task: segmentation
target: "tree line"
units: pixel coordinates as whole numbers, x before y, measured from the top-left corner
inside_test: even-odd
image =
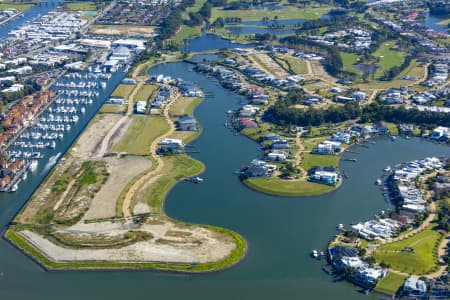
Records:
[[[409,123],[413,122],[417,124],[432,126],[450,126],[450,114],[440,112],[424,111],[420,111],[416,109],[407,109],[403,107],[398,108],[387,106],[382,106],[377,103],[373,103],[366,107],[362,107],[357,103],[352,102],[348,103],[343,106],[334,106],[324,110],[311,107],[307,109],[292,109],[292,105],[302,99],[287,95],[288,97],[283,98],[278,101],[265,112],[264,119],[270,122],[280,125],[286,125],[290,124],[300,126],[319,126],[324,124],[345,122],[351,120],[359,120],[363,123],[385,121],[397,123]]]

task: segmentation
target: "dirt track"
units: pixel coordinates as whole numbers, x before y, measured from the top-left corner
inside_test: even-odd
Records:
[[[164,134],[158,138],[154,140],[150,147],[150,152],[154,158],[157,164],[155,168],[151,171],[147,173],[136,181],[130,188],[127,193],[123,202],[122,210],[124,217],[130,217],[131,215],[129,208],[130,208],[131,200],[135,194],[143,184],[151,178],[159,174],[162,170],[164,166],[164,162],[156,153],[157,147],[160,141],[168,137],[174,133],[176,129],[174,124],[169,115],[169,110],[172,104],[178,99],[179,95],[176,95],[172,101],[166,106],[163,112],[164,117],[170,126],[170,129]]]

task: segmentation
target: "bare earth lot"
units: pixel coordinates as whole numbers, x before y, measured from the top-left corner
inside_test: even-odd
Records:
[[[151,216],[139,224],[123,219],[112,221],[99,219],[116,217],[119,197],[131,182],[153,167],[149,157],[135,156],[104,156],[130,129],[130,118],[114,114],[101,114],[94,119],[61,162],[56,166],[52,174],[38,189],[23,211],[15,218],[18,224],[28,224],[29,226],[18,231],[18,235],[25,239],[51,261],[62,263],[84,262],[88,261],[133,263],[143,262],[198,263],[216,262],[229,256],[236,247],[234,237],[204,227],[173,222],[161,214]],[[147,213],[152,211],[146,203],[141,203],[134,208],[134,213]],[[157,174],[144,183],[151,185],[160,178]],[[87,195],[79,195],[81,191],[86,191]],[[98,220],[94,223],[84,221],[87,220]],[[53,222],[61,219],[65,222]],[[54,186],[58,187],[57,194]]]
[[[83,219],[84,220],[88,220],[101,218],[114,217],[116,213],[116,207],[117,201],[122,191],[130,180],[137,174],[141,173],[151,167],[151,161],[147,159],[139,157],[128,157],[126,158],[106,158],[105,160],[108,164],[110,175],[108,179],[101,189],[92,200],[90,206]]]
[[[155,33],[155,28],[150,26],[141,26],[119,25],[110,25],[106,26],[102,25],[96,25],[92,27],[91,32],[95,34],[108,35],[124,35],[137,36],[149,38],[154,37]]]
[[[143,225],[140,230],[151,232],[154,237],[151,240],[139,242],[121,248],[99,249],[73,249],[54,244],[47,239],[31,231],[27,230],[20,232],[20,235],[25,238],[32,244],[43,252],[46,257],[55,262],[94,261],[135,262],[168,262],[189,263],[193,262],[202,263],[217,261],[228,256],[235,246],[232,241],[225,242],[218,239],[217,234],[206,229],[198,227],[190,228],[189,231],[178,229],[172,222],[166,222],[161,225]],[[126,228],[121,230],[116,229],[115,232],[117,234],[126,232]],[[114,234],[111,230],[106,229],[103,233]]]

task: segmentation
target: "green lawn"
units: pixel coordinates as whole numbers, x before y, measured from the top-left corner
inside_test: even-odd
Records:
[[[246,185],[253,189],[269,194],[273,195],[288,196],[313,196],[318,195],[332,191],[336,187],[311,182],[305,181],[283,180],[276,178],[248,178],[243,181]]]
[[[127,99],[130,94],[135,87],[135,85],[121,84],[119,84],[112,94],[112,96],[121,97]]]
[[[360,74],[363,73],[352,66],[360,62],[359,61],[358,59],[359,57],[357,54],[353,53],[349,53],[341,51],[340,53],[343,64],[343,70],[346,71],[352,72],[358,74]]]
[[[201,30],[202,26],[203,25],[191,27],[193,26],[182,25],[180,29],[176,34],[174,38],[175,41],[181,43],[183,40],[188,39],[189,39],[200,36],[201,34]]]
[[[146,189],[144,194],[147,195],[147,202],[152,209],[152,211],[158,212],[162,212],[163,203],[167,193],[176,183],[185,178],[197,175],[203,171],[205,167],[201,162],[185,154],[178,154],[176,155],[171,155],[163,157],[164,163],[164,168],[158,179]]]
[[[366,89],[366,88],[371,89],[378,89],[397,88],[402,87],[408,85],[412,83],[412,81],[400,80],[401,77],[408,76],[417,77],[419,80],[423,78],[424,74],[424,68],[423,63],[417,62],[414,58],[409,65],[398,75],[391,81],[384,81],[370,80],[369,78],[369,83],[363,83],[354,85],[355,88]],[[416,85],[413,87],[421,87],[420,85]]]
[[[302,159],[301,166],[307,171],[311,168],[315,166],[333,166],[337,167],[339,163],[340,156],[338,155],[323,155],[307,153],[303,153],[302,155]]]
[[[289,64],[291,68],[291,70],[297,74],[302,75],[300,74],[305,74],[308,72],[306,62],[298,58],[290,56],[291,55],[280,55],[281,58],[286,60]]]
[[[391,49],[391,47],[395,46],[395,41],[389,41],[382,44],[373,54],[373,56],[380,59],[378,63],[379,67],[375,73],[375,77],[377,78],[383,75],[384,72],[390,69],[395,66],[400,66],[403,62],[403,60],[407,53]]]
[[[193,6],[189,7],[186,8],[186,11],[189,12],[198,12],[203,5],[206,1],[207,0],[195,0],[195,4]]]
[[[150,155],[150,144],[159,136],[160,136],[169,129],[169,126],[164,118],[155,116],[133,116],[133,120],[126,133],[113,148],[113,152],[125,152],[136,155]]]
[[[111,104],[104,104],[101,108],[99,112],[102,113],[120,113],[124,111],[124,107],[123,105]]]
[[[441,21],[435,24],[441,25],[439,26],[444,26],[450,24],[450,18],[447,19],[442,21]]]
[[[384,125],[388,127],[391,134],[394,135],[398,135],[399,133],[398,129],[397,124],[389,122],[383,122]]]
[[[66,6],[68,10],[73,11],[95,11],[96,9],[96,7],[93,2],[70,2],[72,3],[68,3],[64,6]]]
[[[389,264],[392,269],[417,275],[427,274],[435,270],[437,266],[437,260],[434,256],[436,250],[435,246],[439,243],[441,236],[434,228],[435,225],[430,225],[427,229],[409,238],[396,242],[381,246],[372,254],[378,263],[384,262],[384,263]],[[402,252],[401,250],[407,248],[412,248],[414,252]]]
[[[152,95],[154,91],[158,89],[158,86],[150,84],[143,84],[136,93],[134,97],[134,101],[145,101],[149,100],[150,96]]]
[[[210,19],[212,23],[215,20],[220,17],[225,18],[236,17],[240,18],[244,21],[256,21],[260,20],[265,17],[273,19],[277,16],[279,20],[296,19],[301,19],[312,20],[319,19],[323,15],[329,12],[331,8],[329,7],[321,7],[301,9],[293,6],[286,6],[286,9],[280,10],[259,9],[239,10],[224,10],[220,8],[213,8],[211,17]]]
[[[2,11],[13,8],[18,10],[22,12],[26,11],[32,7],[33,7],[34,4],[14,4],[4,3],[0,3],[0,11]]]
[[[396,294],[400,287],[402,287],[406,278],[406,276],[401,275],[393,273],[388,273],[377,285],[374,290],[385,294],[394,295]]]
[[[170,114],[174,116],[179,116],[186,115],[193,116],[194,111],[197,106],[201,103],[203,99],[201,98],[183,97],[176,101],[178,102],[173,104],[170,110]]]
[[[309,138],[301,139],[305,149],[302,155],[302,159],[301,164],[302,168],[306,171],[315,166],[335,166],[337,167],[339,163],[340,157],[339,155],[323,155],[313,154],[305,151],[311,151],[320,143],[327,139],[329,137],[320,137],[316,138]]]

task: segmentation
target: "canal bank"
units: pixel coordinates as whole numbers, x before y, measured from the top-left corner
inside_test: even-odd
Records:
[[[207,166],[202,176],[205,180],[200,186],[184,182],[179,183],[167,196],[165,210],[171,218],[194,223],[210,224],[235,230],[246,238],[250,247],[247,259],[235,267],[224,272],[200,276],[192,276],[154,273],[112,272],[94,272],[46,273],[2,241],[0,245],[0,271],[4,274],[0,279],[0,297],[7,299],[48,299],[57,296],[63,299],[98,299],[100,294],[102,298],[117,299],[131,296],[144,297],[150,293],[163,299],[176,299],[182,297],[188,299],[228,299],[232,298],[255,299],[296,299],[300,298],[323,299],[379,299],[376,295],[365,296],[356,292],[354,287],[347,283],[335,282],[320,270],[320,263],[309,258],[309,250],[325,246],[336,225],[340,223],[348,224],[371,216],[387,206],[373,182],[386,165],[394,165],[408,159],[416,159],[431,155],[448,155],[448,147],[416,139],[391,141],[382,139],[369,148],[356,146],[360,152],[357,163],[341,163],[350,177],[336,193],[312,198],[284,198],[272,197],[253,192],[242,186],[233,171],[259,155],[257,144],[242,136],[236,136],[223,126],[226,111],[240,106],[245,99],[221,88],[216,81],[193,72],[189,72],[190,67],[180,62],[154,67],[151,72],[180,77],[195,82],[209,95],[198,108],[195,114],[204,127],[203,134],[193,143],[201,152],[193,155]],[[22,194],[12,198],[5,194],[0,201],[0,222],[3,228],[27,198]],[[25,282],[28,289],[22,288]]]

